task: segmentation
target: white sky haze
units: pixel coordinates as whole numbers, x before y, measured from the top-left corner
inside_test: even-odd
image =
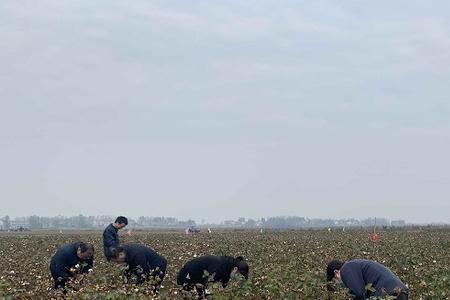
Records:
[[[375,216],[418,222],[450,222],[450,2],[446,1],[149,1],[118,1],[2,0],[0,9],[0,215],[89,215],[170,216],[221,221],[228,218],[294,215],[309,217],[360,218]]]

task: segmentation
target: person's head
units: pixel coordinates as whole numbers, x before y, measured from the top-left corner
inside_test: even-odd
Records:
[[[90,259],[94,254],[94,248],[92,244],[82,243],[78,246],[77,251],[77,255],[79,259],[84,260]]]
[[[333,284],[337,284],[342,282],[340,270],[344,263],[344,262],[337,260],[333,260],[328,263],[326,271],[327,280],[328,284],[328,289],[330,290],[334,290],[333,285]]]
[[[115,262],[118,263],[122,263],[126,262],[126,253],[124,248],[120,246],[118,247],[111,247],[109,250],[110,259]]]
[[[243,257],[241,256],[239,256],[234,259],[232,272],[231,273],[231,277],[235,277],[238,274],[242,275],[245,279],[248,279],[249,269],[249,267],[247,263]]]
[[[128,220],[127,218],[123,216],[118,216],[120,217],[117,217],[113,225],[114,225],[115,228],[120,229],[121,229],[128,225]]]

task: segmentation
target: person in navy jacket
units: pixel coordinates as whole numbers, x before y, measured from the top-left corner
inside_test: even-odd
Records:
[[[246,279],[248,278],[249,268],[248,264],[242,256],[235,257],[229,256],[202,256],[194,259],[188,262],[182,267],[177,276],[177,284],[183,286],[183,289],[189,291],[195,289],[201,298],[206,292],[207,286],[209,281],[217,282],[221,282],[223,287],[225,287],[231,278],[240,274]],[[199,289],[195,284],[201,284],[203,287]]]
[[[75,243],[67,244],[58,249],[51,260],[50,267],[51,274],[54,280],[55,286],[54,284],[55,289],[61,288],[65,289],[65,285],[70,279],[78,274],[84,274],[89,272],[93,267],[93,262],[94,248],[91,244],[87,244],[77,240]]]
[[[118,231],[128,225],[128,221],[126,217],[122,216],[118,216],[120,217],[117,217],[114,223],[112,223],[106,227],[103,233],[103,244],[105,257],[106,257],[109,262],[110,259],[110,248],[114,247],[118,247],[120,246],[120,242],[119,238]]]
[[[327,267],[327,281],[332,282],[333,281],[349,289],[355,300],[369,299],[372,296],[380,296],[387,295],[396,296],[398,300],[408,300],[408,288],[392,271],[385,266],[375,261],[359,259],[343,262],[334,260],[329,263]],[[366,289],[367,284],[371,284],[370,288]]]
[[[138,244],[124,244],[116,248],[111,248],[110,255],[111,253],[111,260],[118,263],[124,263],[128,264],[128,269],[126,273],[127,278],[130,280],[133,275],[137,278],[136,284],[142,284],[147,279],[151,279],[155,280],[155,291],[158,290],[165,276],[167,264],[167,260],[162,256],[152,249],[144,245]]]

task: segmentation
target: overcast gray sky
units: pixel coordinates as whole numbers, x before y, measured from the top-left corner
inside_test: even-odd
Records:
[[[446,1],[241,1],[121,1],[1,0],[0,8],[0,215],[112,214],[166,216],[212,220],[279,215],[295,215],[311,217],[357,217],[381,216],[418,222],[450,220],[450,3]]]

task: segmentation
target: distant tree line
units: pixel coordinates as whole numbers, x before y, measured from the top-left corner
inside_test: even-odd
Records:
[[[94,229],[103,228],[114,221],[116,216],[85,216],[81,214],[80,215],[67,217],[68,216],[62,216],[46,217],[34,215],[25,217],[21,217],[11,218],[7,215],[0,219],[0,230],[6,230],[29,229]],[[193,220],[181,221],[172,217],[146,217],[142,216],[137,219],[128,218],[129,224],[131,228],[182,228],[196,226],[196,224]]]
[[[378,227],[388,226],[401,227],[406,226],[406,222],[403,220],[397,220],[391,221],[385,218],[369,218],[360,220],[356,219],[319,219],[321,218],[312,219],[295,216],[279,216],[275,217],[263,218],[257,220],[251,219],[239,218],[236,220],[230,220],[222,222],[220,226],[227,227],[260,228],[283,228],[287,229],[306,228],[318,228],[341,227],[367,227],[380,226]]]
[[[391,221],[385,218],[369,218],[361,220],[355,219],[311,219],[295,216],[280,216],[274,217],[255,219],[247,219],[242,217],[235,220],[230,220],[219,223],[202,224],[203,227],[218,228],[216,227],[231,228],[282,228],[286,229],[307,228],[351,227],[371,227],[375,226],[384,227],[388,226],[401,227],[406,226],[406,222],[402,220],[397,220]],[[103,228],[115,220],[115,216],[85,216],[80,214],[76,216],[62,216],[46,217],[34,215],[25,217],[21,217],[11,218],[7,215],[0,219],[0,230],[16,230],[20,228],[27,229],[98,229]],[[180,228],[197,227],[196,221],[190,220],[183,221],[173,217],[155,217],[141,216],[136,219],[128,218],[130,228]]]

